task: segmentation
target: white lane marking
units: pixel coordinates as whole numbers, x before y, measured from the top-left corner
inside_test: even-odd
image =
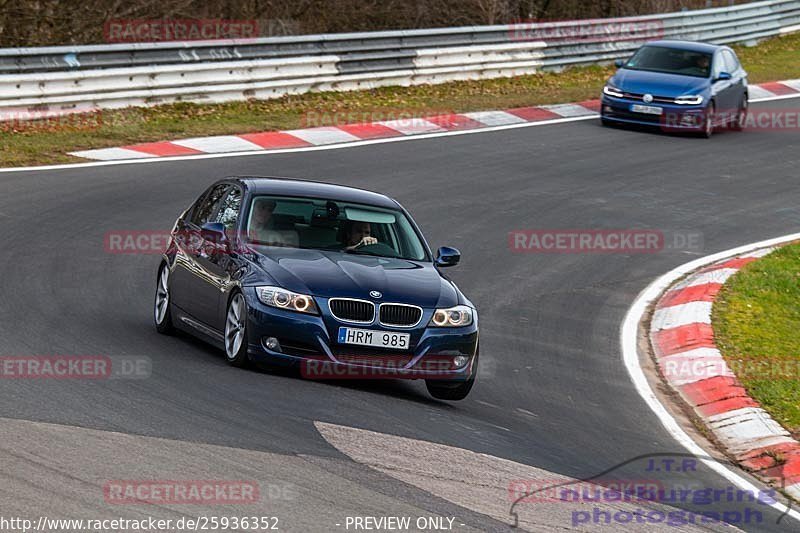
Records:
[[[710,324],[711,320],[712,302],[699,301],[697,302],[691,302],[657,309],[654,313],[651,325],[651,331],[659,331],[665,329],[670,329],[695,323],[701,323]]]
[[[796,233],[735,248],[692,261],[673,269],[655,280],[639,294],[629,309],[621,326],[620,339],[623,360],[637,391],[671,436],[692,454],[701,457],[708,457],[702,447],[689,436],[656,396],[640,364],[638,346],[638,327],[648,308],[659,297],[661,293],[676,281],[690,272],[717,262],[766,247],[787,243],[800,238],[800,233]],[[761,489],[740,474],[711,459],[700,459],[705,465],[737,486],[754,494]],[[800,512],[775,501],[771,506],[781,513],[785,513],[794,520],[800,521]]]
[[[384,126],[395,130],[405,135],[417,135],[421,134],[446,131],[446,130],[433,123],[421,118],[411,118],[409,119],[400,119],[376,122],[376,124]]]
[[[577,104],[559,104],[555,105],[551,105],[541,106],[542,108],[557,114],[563,117],[577,117],[589,115],[597,115],[596,112],[581,105]]]
[[[365,140],[351,143],[270,150],[259,149],[248,152],[239,152],[220,154],[206,154],[148,158],[112,161],[93,161],[89,162],[21,167],[0,168],[0,173],[59,170],[66,170],[74,168],[85,168],[132,164],[151,163],[166,163],[190,160],[256,156],[313,151],[346,149],[384,143],[416,141],[449,136],[469,135],[523,128],[534,127],[596,119],[599,115],[595,114],[590,116],[553,119],[542,121],[492,126],[467,130],[457,130],[438,132],[418,135]],[[751,103],[779,100],[794,98],[800,98],[800,94],[754,99],[750,99]]]
[[[504,111],[484,111],[480,112],[463,113],[463,115],[471,119],[482,123],[488,126],[493,126],[513,124],[518,124],[526,122],[526,120]]]
[[[574,512],[597,512],[632,511],[636,509],[663,510],[671,508],[648,501],[618,501],[614,496],[602,497],[609,489],[528,465],[461,448],[361,429],[315,421],[315,427],[327,442],[354,461],[465,508],[508,524],[512,521],[511,510],[515,500],[536,491],[541,493],[514,506],[521,529],[538,532],[571,530],[594,531],[598,525],[589,522],[573,526]],[[580,501],[558,499],[563,491],[574,491]],[[688,525],[685,530],[678,526],[663,527],[664,531],[702,530]],[[600,495],[595,502],[583,497],[584,494]],[[647,531],[660,530],[655,525]],[[547,489],[556,485],[563,485],[556,489]],[[729,526],[719,528],[730,532]]]
[[[248,152],[254,150],[263,150],[265,149],[238,136],[213,136],[211,137],[192,138],[170,141],[174,144],[200,151],[205,153]]]
[[[103,161],[108,161],[132,159],[141,159],[145,158],[149,159],[153,157],[151,154],[129,149],[116,147],[112,148],[106,148],[75,152],[70,153],[70,155]]]
[[[315,128],[291,130],[283,132],[299,138],[314,145],[323,145],[327,144],[353,142],[361,139],[335,127],[319,127]]]

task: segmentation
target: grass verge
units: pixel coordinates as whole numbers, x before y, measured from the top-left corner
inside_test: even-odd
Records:
[[[561,73],[543,73],[518,77],[407,87],[389,87],[366,91],[310,93],[271,100],[256,100],[213,105],[180,103],[153,107],[106,111],[93,116],[74,117],[40,122],[0,123],[0,167],[76,162],[81,160],[66,154],[70,151],[117,146],[190,137],[257,132],[346,123],[369,122],[386,118],[454,113],[581,101],[598,97],[603,83],[613,72],[613,66],[592,66],[568,69]],[[750,48],[738,47],[737,52],[748,71],[751,83],[800,78],[800,33],[772,39]]]
[[[714,305],[712,314],[716,343],[731,368],[748,391],[770,414],[796,437],[800,437],[800,242],[784,247],[761,259],[746,266],[725,284]]]

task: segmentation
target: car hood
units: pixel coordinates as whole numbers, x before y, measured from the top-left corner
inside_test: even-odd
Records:
[[[710,85],[709,79],[681,75],[626,69],[622,68],[608,81],[622,91],[634,93],[649,93],[657,96],[674,97],[693,94],[702,94]]]
[[[459,303],[459,295],[452,283],[442,277],[432,264],[407,260],[316,250],[267,247],[260,248],[254,263],[278,285],[292,291],[328,298],[333,297],[348,297],[373,300],[370,296],[370,291],[378,291],[383,294],[379,301],[407,303],[429,308],[438,307],[450,307]]]

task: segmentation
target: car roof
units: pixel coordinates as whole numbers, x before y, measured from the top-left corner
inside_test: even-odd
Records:
[[[703,42],[665,39],[663,40],[659,40],[647,42],[644,46],[657,46],[698,52],[713,53],[717,50],[722,49],[727,49],[728,47]]]
[[[280,196],[301,196],[364,204],[379,207],[395,209],[401,206],[396,201],[386,195],[358,188],[334,184],[294,178],[249,176],[237,176],[228,179],[238,181],[249,191],[253,194],[266,194]]]

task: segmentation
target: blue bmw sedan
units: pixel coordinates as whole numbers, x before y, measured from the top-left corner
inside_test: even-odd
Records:
[[[668,131],[695,131],[709,138],[716,127],[728,125],[732,130],[740,130],[745,123],[748,103],[747,73],[742,67],[734,51],[729,47],[696,42],[672,40],[661,40],[647,43],[636,51],[626,62],[617,61],[618,70],[603,88],[601,100],[601,120],[603,124],[624,123],[659,126]]]
[[[177,328],[224,348],[228,363],[241,367],[253,362],[299,367],[305,377],[358,379],[395,378],[424,379],[429,392],[438,399],[459,400],[467,396],[476,379],[478,354],[478,316],[474,305],[439,270],[458,264],[461,255],[455,248],[441,247],[435,258],[415,222],[398,202],[381,194],[348,187],[293,179],[236,177],[214,183],[177,219],[157,273],[154,312],[156,330],[167,335]]]

